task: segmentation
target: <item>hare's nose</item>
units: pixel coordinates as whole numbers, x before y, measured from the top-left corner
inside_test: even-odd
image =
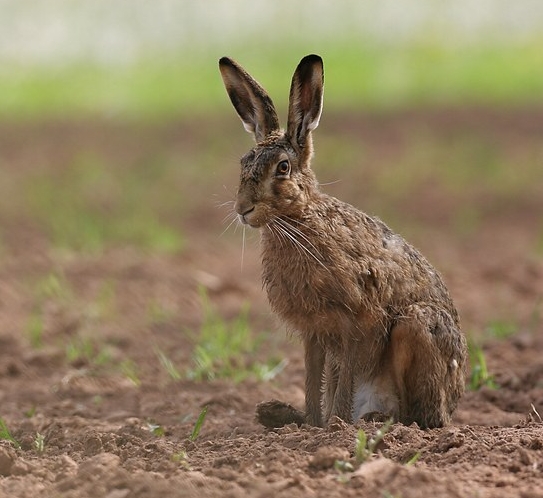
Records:
[[[246,216],[255,210],[255,206],[253,204],[253,206],[246,208],[243,210],[238,207],[238,209],[237,210],[241,220],[244,224],[248,224],[248,222],[246,218]]]
[[[242,199],[238,198],[235,207],[236,212],[241,216],[246,216],[244,215],[248,214],[255,209],[255,204],[248,199]]]

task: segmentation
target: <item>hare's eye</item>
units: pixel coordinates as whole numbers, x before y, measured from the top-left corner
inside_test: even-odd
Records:
[[[287,176],[290,172],[290,165],[288,161],[287,160],[283,160],[278,163],[276,169],[276,176],[282,177]]]

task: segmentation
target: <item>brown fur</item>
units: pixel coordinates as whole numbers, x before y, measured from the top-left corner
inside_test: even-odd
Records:
[[[247,129],[255,135],[258,144],[242,158],[236,209],[242,222],[261,230],[263,280],[272,309],[294,330],[300,334],[304,345],[306,372],[306,421],[320,427],[335,415],[349,422],[370,412],[384,411],[403,423],[417,422],[421,427],[437,427],[447,423],[464,389],[464,372],[467,355],[465,339],[460,330],[458,315],[441,277],[420,253],[380,221],[321,191],[310,165],[312,154],[311,131],[317,126],[321,111],[323,80],[322,60],[317,56],[306,56],[300,63],[294,74],[291,87],[287,131],[281,131],[273,104],[263,89],[234,60],[223,58],[220,62],[221,72],[233,104]],[[278,164],[287,160],[290,167],[289,175],[279,175]]]

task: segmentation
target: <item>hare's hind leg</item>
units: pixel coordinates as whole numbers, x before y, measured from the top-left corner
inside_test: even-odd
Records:
[[[440,427],[449,422],[451,414],[464,390],[464,367],[467,355],[465,340],[453,319],[447,312],[428,306],[412,305],[391,331],[389,357],[391,362],[394,379],[400,399],[399,421],[406,424],[416,422],[423,428]]]

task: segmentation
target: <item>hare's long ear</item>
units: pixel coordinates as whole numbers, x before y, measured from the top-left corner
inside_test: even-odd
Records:
[[[231,101],[238,114],[241,119],[246,130],[253,134],[257,143],[266,138],[270,133],[279,129],[279,121],[275,108],[271,99],[263,88],[240,66],[230,58],[224,57],[219,60],[219,67],[227,91]]]
[[[301,60],[294,73],[292,80],[290,92],[287,131],[287,135],[293,143],[303,147],[306,145],[309,133],[317,127],[321,116],[322,108],[324,77],[323,63],[321,58],[317,55],[308,55]]]

